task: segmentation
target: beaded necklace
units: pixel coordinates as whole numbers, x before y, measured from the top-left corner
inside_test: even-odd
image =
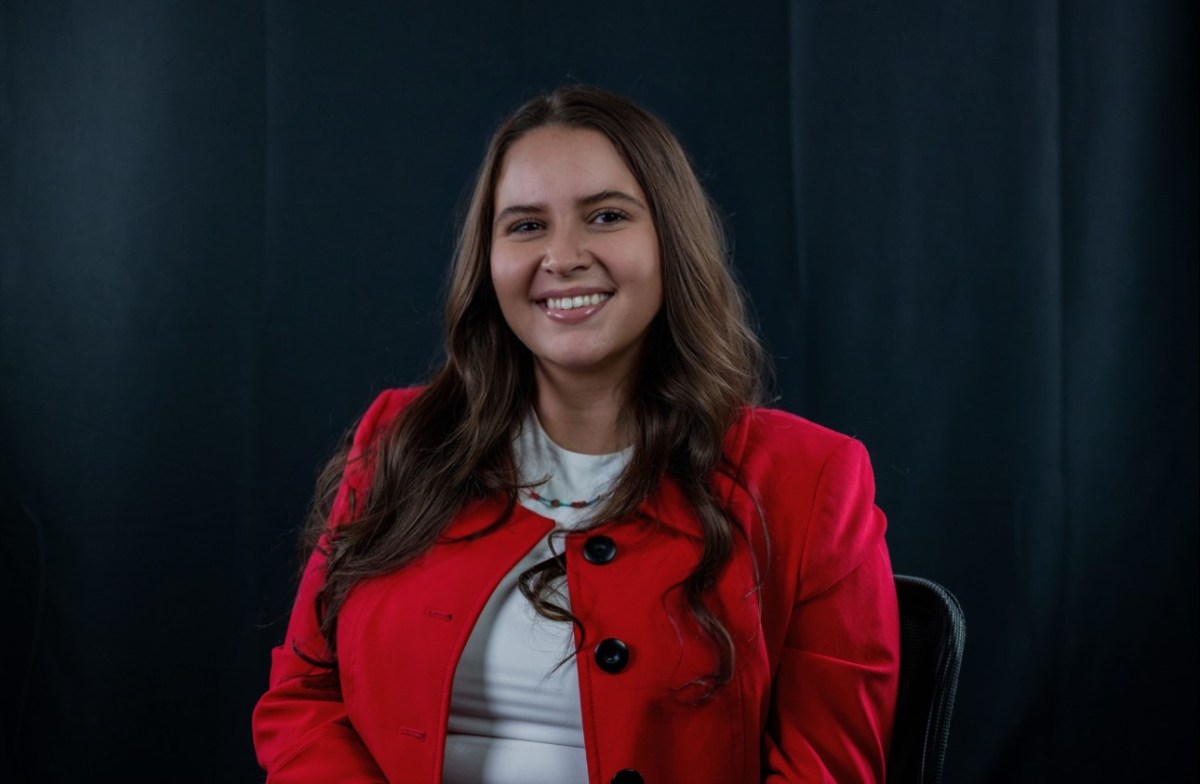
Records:
[[[593,505],[603,498],[604,494],[598,495],[593,499],[585,501],[576,501],[566,502],[556,498],[550,499],[542,496],[532,489],[528,489],[528,494],[530,498],[548,508],[552,509],[566,506],[577,509],[586,508]]]

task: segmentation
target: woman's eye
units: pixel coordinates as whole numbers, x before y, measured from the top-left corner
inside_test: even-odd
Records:
[[[540,229],[540,224],[536,221],[527,219],[515,222],[509,226],[508,231],[511,234],[528,233],[536,231]]]
[[[614,224],[623,220],[627,217],[623,212],[613,209],[606,209],[600,211],[593,216],[593,222],[604,225]]]

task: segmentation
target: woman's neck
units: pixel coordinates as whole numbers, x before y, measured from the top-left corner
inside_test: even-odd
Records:
[[[567,450],[584,454],[608,454],[619,451],[629,444],[622,432],[621,421],[623,394],[619,387],[567,383],[551,378],[548,374],[538,373],[534,405],[541,425],[552,441]]]

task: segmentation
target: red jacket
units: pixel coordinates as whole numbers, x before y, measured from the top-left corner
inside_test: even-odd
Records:
[[[577,663],[590,783],[645,781],[652,784],[695,782],[881,782],[892,728],[899,664],[899,621],[882,513],[873,504],[873,478],[866,452],[858,442],[778,410],[754,409],[747,412],[725,440],[727,453],[740,471],[740,485],[720,476],[714,486],[744,527],[710,600],[736,644],[734,679],[709,702],[696,705],[681,686],[714,669],[715,653],[672,586],[686,576],[698,554],[699,523],[677,485],[667,480],[642,509],[660,524],[619,520],[565,537],[568,592],[586,635]],[[440,543],[407,568],[357,585],[341,611],[338,626],[340,691],[314,689],[301,677],[315,670],[292,652],[293,640],[309,653],[324,654],[312,600],[323,578],[324,557],[315,553],[301,582],[284,644],[274,650],[269,689],[255,708],[253,727],[258,757],[272,782],[439,782],[454,669],[476,619],[500,578],[552,528],[552,522],[520,507],[498,531],[480,539]],[[418,390],[396,390],[382,394],[364,416],[351,451],[363,454],[378,429],[397,414]],[[495,519],[503,504],[496,498],[470,505],[452,523],[446,538],[458,539]],[[361,498],[370,469],[350,470],[332,510],[332,525],[346,521],[350,488]],[[599,535],[616,544],[611,561],[588,560],[583,545]],[[602,670],[593,651],[603,642],[610,654],[623,642],[626,652]],[[756,591],[755,561],[761,569],[761,587]]]

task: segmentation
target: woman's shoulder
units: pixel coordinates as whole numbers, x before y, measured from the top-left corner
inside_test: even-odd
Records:
[[[797,466],[822,466],[836,455],[843,454],[865,457],[865,450],[856,438],[836,431],[790,412],[772,408],[748,407],[743,412],[727,439],[726,450],[735,462],[741,463],[747,458],[767,459],[770,463],[781,463]]]
[[[348,462],[351,466],[362,461],[364,466],[363,474],[370,474],[365,468],[370,464],[370,456],[374,450],[379,435],[387,430],[405,408],[420,395],[425,387],[416,386],[404,388],[390,388],[378,393],[354,426],[349,453]]]
[[[726,452],[734,467],[732,482],[742,489],[753,502],[743,502],[746,515],[761,514],[770,530],[773,544],[783,552],[792,552],[802,558],[806,589],[810,596],[833,584],[861,562],[884,535],[887,520],[874,504],[875,488],[874,475],[866,449],[858,439],[787,412],[762,407],[746,410],[735,427],[736,447]]]
[[[410,387],[385,389],[376,396],[359,421],[356,434],[356,441],[369,441],[374,434],[387,427],[424,389],[423,385]]]

